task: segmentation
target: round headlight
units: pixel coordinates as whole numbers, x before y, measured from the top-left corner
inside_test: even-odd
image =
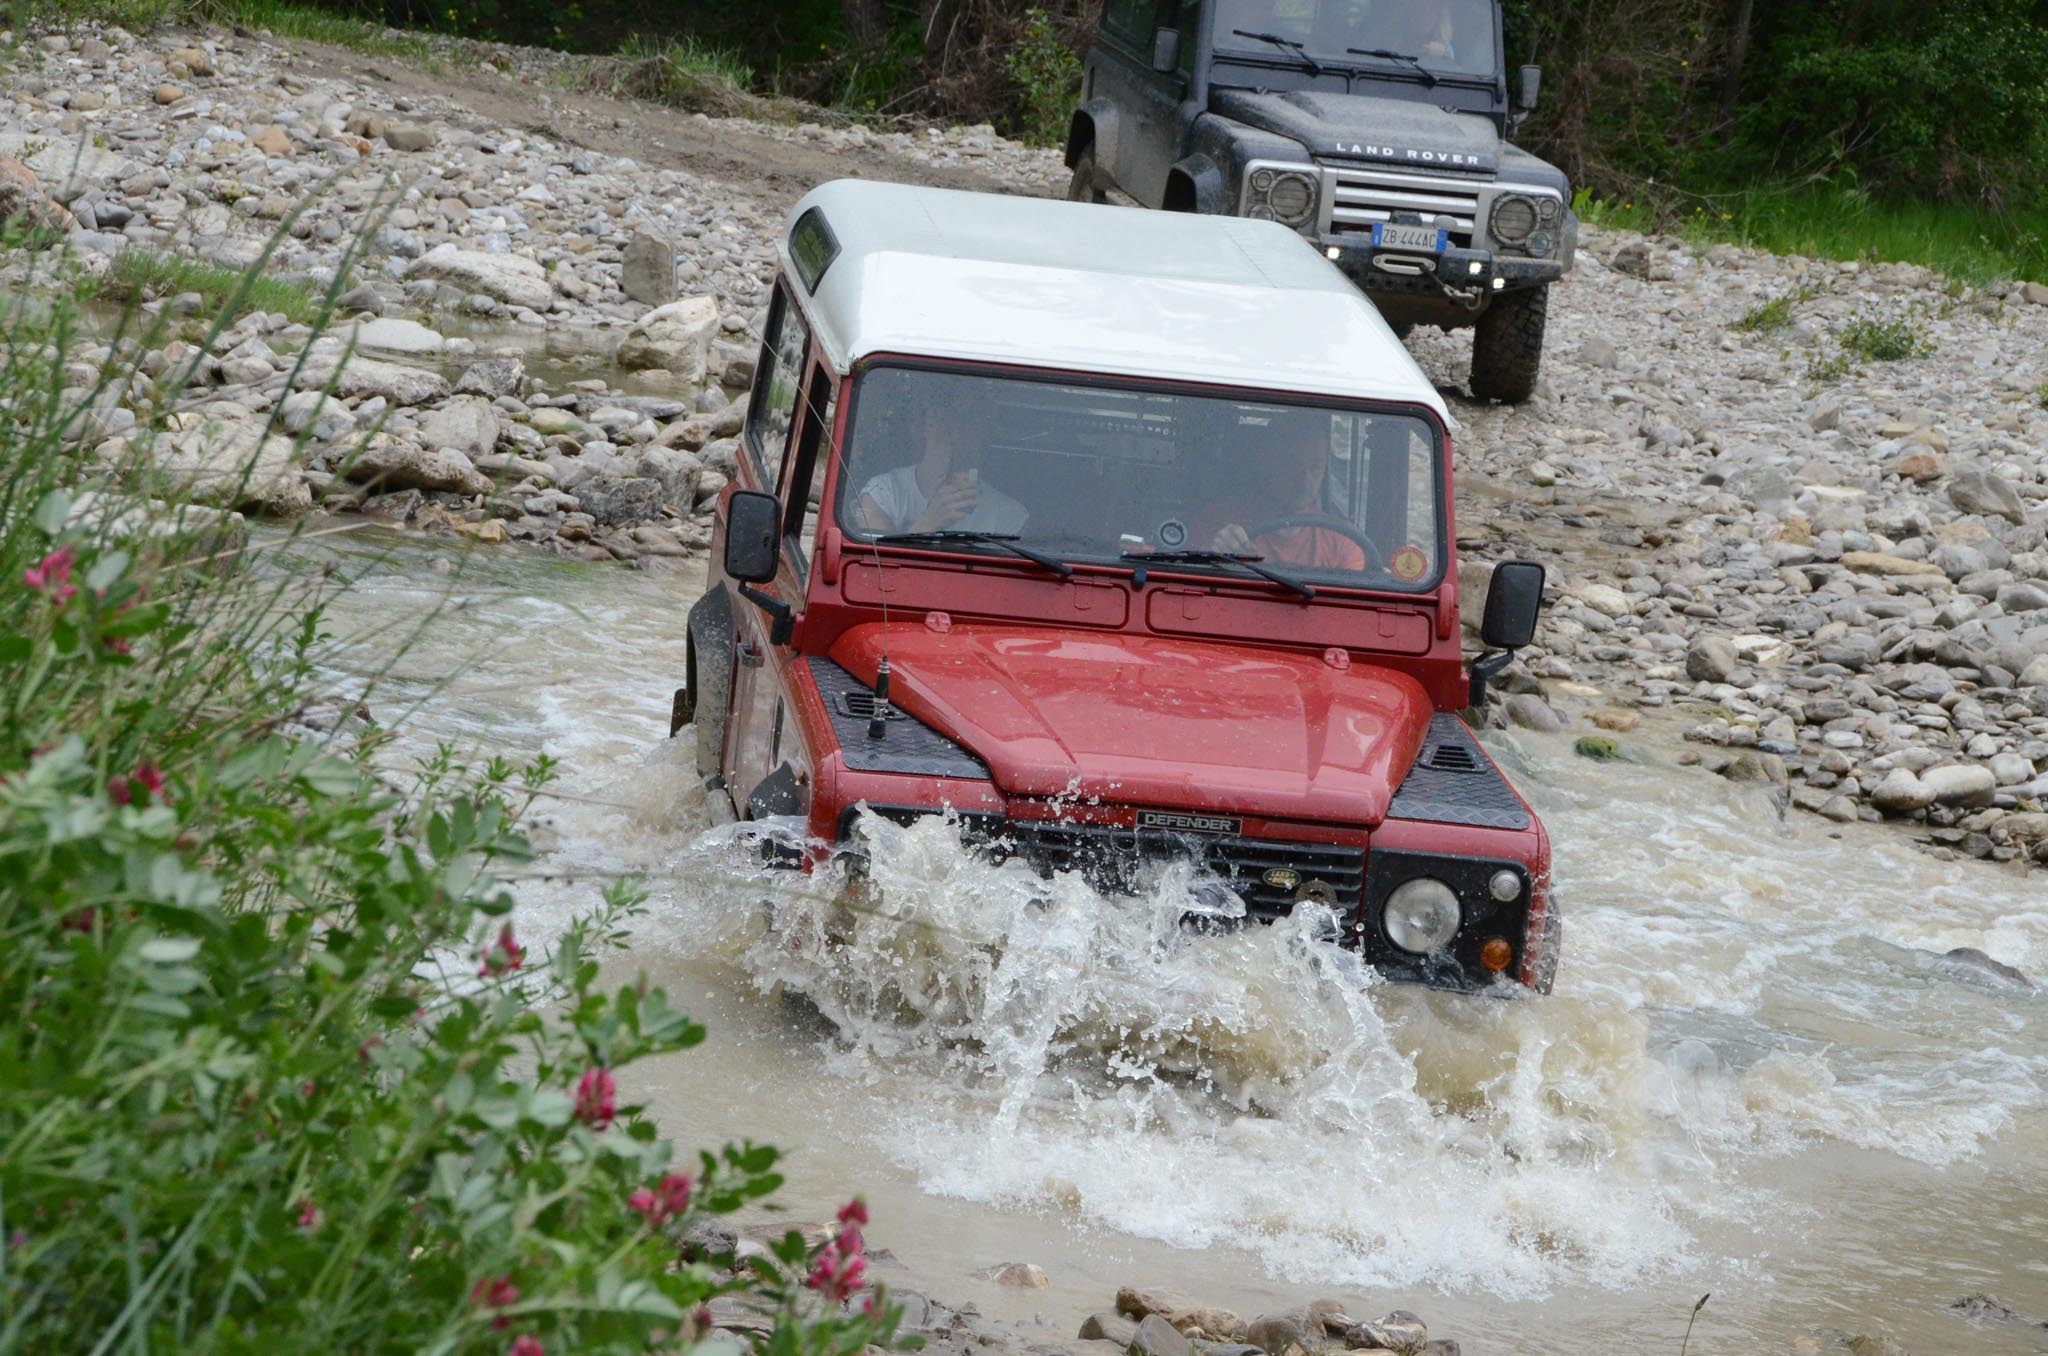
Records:
[[[1546,257],[1551,253],[1555,243],[1553,236],[1548,231],[1537,233],[1530,238],[1527,248],[1532,255]]]
[[[1526,241],[1537,224],[1537,208],[1534,202],[1525,197],[1508,196],[1495,203],[1490,223],[1492,234],[1504,243],[1519,245]]]
[[[1561,213],[1561,205],[1558,200],[1551,198],[1539,199],[1539,214],[1542,221],[1546,223],[1554,222]]]
[[[1461,908],[1455,892],[1446,884],[1433,878],[1424,877],[1409,881],[1395,889],[1384,909],[1383,922],[1389,938],[1401,949],[1419,955],[1435,952],[1447,946],[1456,934],[1461,922]]]
[[[1286,174],[1276,178],[1269,197],[1269,202],[1277,219],[1289,225],[1299,225],[1306,222],[1314,213],[1316,202],[1315,185],[1306,175]]]
[[[1275,176],[1272,170],[1261,169],[1253,173],[1251,177],[1251,185],[1257,191],[1263,193],[1267,192],[1273,187]]]
[[[1256,220],[1274,220],[1274,214],[1272,208],[1264,203],[1260,203],[1251,207],[1245,214],[1248,218]]]
[[[1489,880],[1489,890],[1494,899],[1503,903],[1510,903],[1520,898],[1522,893],[1522,884],[1520,876],[1514,871],[1504,869],[1495,873]]]

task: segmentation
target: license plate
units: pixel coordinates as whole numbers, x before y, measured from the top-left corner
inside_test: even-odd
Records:
[[[1447,247],[1448,232],[1434,227],[1387,223],[1375,223],[1372,229],[1372,241],[1376,247],[1409,250],[1441,255]]]

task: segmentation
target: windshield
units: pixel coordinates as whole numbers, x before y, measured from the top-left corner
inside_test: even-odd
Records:
[[[1354,66],[1379,62],[1402,65],[1396,58],[1364,56],[1361,52],[1398,53],[1440,74],[1494,78],[1498,70],[1493,7],[1489,0],[1218,0],[1214,46],[1255,55],[1264,60],[1288,60],[1295,44],[1316,64]]]
[[[1153,553],[1225,552],[1316,584],[1411,592],[1430,591],[1441,577],[1444,556],[1439,443],[1432,424],[1416,415],[927,369],[881,366],[858,379],[835,511],[840,526],[859,542],[901,534],[953,534],[945,549],[1010,556],[1003,542],[972,540],[986,534],[1066,561],[1134,565]],[[1171,563],[1171,568],[1269,582],[1228,559]]]

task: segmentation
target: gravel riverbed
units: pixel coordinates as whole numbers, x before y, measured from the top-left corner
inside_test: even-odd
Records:
[[[434,533],[653,567],[704,549],[710,504],[727,481],[783,213],[808,184],[840,172],[1018,193],[1055,192],[1065,179],[1057,154],[1007,143],[986,127],[908,132],[706,118],[580,92],[559,56],[452,44],[442,69],[226,30],[84,31],[15,38],[1,111],[0,216],[29,207],[68,233],[70,263],[24,249],[0,261],[0,289],[34,293],[65,267],[105,276],[130,249],[242,268],[275,241],[265,272],[320,289],[345,271],[338,322],[322,336],[280,314],[248,314],[202,348],[197,294],[152,297],[165,339],[89,403],[78,432],[111,462],[146,454],[165,473],[250,512],[362,513]],[[1453,399],[1469,617],[1492,560],[1523,554],[1551,565],[1553,605],[1496,711],[1517,724],[1586,735],[1593,756],[1669,743],[1723,775],[1770,789],[1788,811],[1907,822],[1932,849],[2026,868],[2048,860],[2048,295],[2038,283],[1964,287],[1918,267],[1822,262],[1587,229],[1576,269],[1554,295],[1543,385],[1525,407],[1481,406],[1462,395],[1469,338],[1418,330],[1409,346]],[[77,353],[65,376],[82,401],[122,363],[104,346]]]

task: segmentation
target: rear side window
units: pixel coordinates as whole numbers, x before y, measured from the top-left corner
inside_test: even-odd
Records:
[[[1106,0],[1103,11],[1102,23],[1105,28],[1133,42],[1149,45],[1153,31],[1156,0]]]
[[[786,444],[802,388],[801,379],[809,337],[807,326],[785,289],[777,288],[759,361],[746,424],[746,445],[771,492],[779,491]]]

